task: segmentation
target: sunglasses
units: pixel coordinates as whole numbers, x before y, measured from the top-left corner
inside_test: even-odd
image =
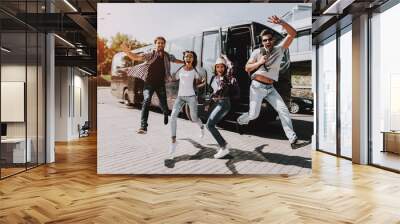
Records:
[[[272,42],[272,38],[265,38],[267,39],[262,39],[262,42],[267,42],[268,41]]]

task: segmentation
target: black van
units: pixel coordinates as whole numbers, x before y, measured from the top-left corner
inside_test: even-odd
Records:
[[[206,70],[205,77],[209,82],[213,74],[213,66],[217,58],[221,54],[226,54],[233,63],[235,72],[240,88],[240,100],[234,103],[230,114],[226,116],[226,120],[234,121],[240,114],[248,111],[250,78],[244,68],[250,56],[251,52],[261,46],[261,40],[259,34],[265,29],[273,31],[277,45],[285,36],[265,25],[255,22],[243,22],[209,29],[197,34],[189,35],[173,40],[167,40],[165,50],[178,58],[182,58],[185,50],[194,50],[198,56],[198,70]],[[142,93],[143,87],[143,81],[126,75],[126,68],[133,65],[128,61],[124,60],[125,54],[122,52],[116,54],[113,59],[112,66],[112,72],[111,87],[113,95],[127,104],[140,104],[143,99]],[[289,106],[291,93],[291,84],[289,51],[287,50],[282,61],[279,79],[279,81],[275,83],[275,87],[287,104]],[[269,104],[265,101],[263,102],[260,114],[260,118],[266,120],[275,120],[277,114]],[[175,99],[178,91],[178,82],[171,82],[166,84],[169,108],[172,108]],[[203,109],[204,103],[209,100],[206,89],[198,89],[199,116],[206,120],[207,114]],[[151,51],[154,46],[151,45],[132,51],[136,53]],[[171,74],[175,73],[180,65],[171,63]],[[158,105],[158,98],[153,97],[152,104]]]

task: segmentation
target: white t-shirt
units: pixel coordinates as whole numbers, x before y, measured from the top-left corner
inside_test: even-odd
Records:
[[[285,49],[280,45],[276,46],[275,45],[269,53],[267,50],[267,55],[268,57],[265,66],[260,66],[260,68],[253,74],[264,76],[273,80],[278,81],[279,77],[280,65],[282,61],[284,55]],[[251,55],[249,60],[254,60],[256,63],[262,57],[260,48],[254,50]]]
[[[219,76],[215,76],[211,84],[211,86],[213,89],[213,93],[216,93],[217,92],[219,87],[218,84],[218,80],[216,80],[220,77]]]
[[[212,90],[213,88],[213,93],[216,93],[219,89],[218,81],[220,81],[217,79],[220,79],[220,76],[215,76],[213,79],[212,83],[211,84]]]
[[[193,96],[195,95],[194,86],[194,79],[200,79],[199,74],[193,69],[189,71],[187,71],[183,68],[182,68],[176,73],[175,78],[178,79],[179,79],[179,85],[178,96]]]

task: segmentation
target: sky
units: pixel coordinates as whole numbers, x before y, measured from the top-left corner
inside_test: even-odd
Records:
[[[236,23],[242,21],[253,21],[268,25],[273,25],[267,22],[268,17],[274,15],[282,16],[297,5],[303,5],[305,4],[283,3],[184,3],[98,3],[98,35],[109,40],[118,32],[126,34],[142,42],[151,43],[156,36],[164,36],[167,40],[177,38],[189,34],[198,33],[206,29],[220,25]]]

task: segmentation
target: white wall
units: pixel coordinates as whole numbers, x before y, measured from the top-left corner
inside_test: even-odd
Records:
[[[55,114],[54,112],[55,118],[55,141],[68,141],[68,124],[69,110],[68,112],[69,104],[69,96],[68,96],[70,80],[69,69],[66,67],[56,67],[55,70]]]
[[[12,81],[25,82],[26,68],[24,63],[24,65],[14,64],[3,64],[1,67],[1,81]],[[7,122],[7,136],[10,137],[25,137],[25,122]],[[1,108],[1,110],[5,110],[8,108]]]
[[[9,65],[6,64],[1,66],[1,81],[4,82],[21,82],[26,83],[25,80],[26,71],[24,70],[26,69],[25,65],[17,65],[19,64]],[[16,134],[19,132],[17,127],[20,126],[19,124],[23,123],[24,117],[24,106],[21,106],[23,107],[18,109],[23,110],[16,113],[20,114],[22,112],[22,121],[20,122],[7,122],[9,127],[10,131],[15,133]],[[6,110],[13,110],[10,108],[6,108],[3,104],[4,102],[2,103],[3,107],[1,108],[3,116],[6,112],[9,113],[11,112]],[[22,135],[17,137],[25,136],[25,132],[24,131],[19,133]],[[24,90],[21,90],[23,91],[17,94],[22,94],[22,99],[24,96]],[[9,97],[2,95],[2,99],[7,98]],[[4,94],[4,89],[2,89],[2,94]],[[20,115],[18,119],[21,119]],[[4,120],[4,118],[1,119]]]
[[[35,160],[39,159],[38,163],[44,163],[45,156],[44,155],[45,146],[44,137],[45,132],[44,127],[45,123],[44,118],[44,88],[43,90],[44,82],[44,75],[42,72],[41,66],[20,64],[14,63],[8,64],[6,63],[1,65],[1,80],[3,86],[3,82],[21,82],[25,83],[26,89],[26,101],[23,99],[22,105],[18,108],[12,108],[4,106],[1,107],[2,113],[6,112],[11,113],[18,113],[14,110],[19,110],[19,113],[22,113],[22,121],[18,122],[5,122],[7,125],[7,138],[24,138],[25,134],[29,140],[32,158],[31,162],[38,162]],[[24,94],[24,89],[18,90],[20,94]],[[10,98],[6,95],[2,95],[2,98]],[[1,89],[3,94],[5,89]],[[26,112],[26,121],[24,116]]]
[[[56,126],[55,137],[55,141],[67,141],[79,138],[78,128],[78,124],[83,125],[88,119],[88,78],[82,75],[84,74],[75,68],[69,67],[56,67],[56,80],[55,87],[56,85],[55,98],[55,120]]]

